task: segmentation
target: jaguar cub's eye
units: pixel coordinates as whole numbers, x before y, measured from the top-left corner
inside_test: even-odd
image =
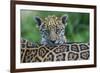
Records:
[[[56,29],[57,32],[59,29]]]
[[[45,29],[42,31],[46,34],[49,34],[49,30]]]
[[[60,29],[56,29],[56,33],[60,33]]]
[[[46,29],[43,30],[46,32],[48,32],[48,30]]]

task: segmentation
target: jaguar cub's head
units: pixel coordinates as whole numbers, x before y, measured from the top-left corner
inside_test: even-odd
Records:
[[[64,16],[58,17],[54,15],[50,16],[49,16],[43,19],[39,17],[36,16],[35,19],[39,28],[40,32],[42,37],[41,44],[45,44],[43,45],[48,44],[64,44],[62,43],[66,42],[65,36],[64,35],[65,31],[65,27],[67,24],[67,16]]]

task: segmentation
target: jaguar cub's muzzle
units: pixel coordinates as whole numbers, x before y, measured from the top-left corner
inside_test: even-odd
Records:
[[[59,39],[59,34],[56,34],[53,30],[52,32],[51,30],[50,35],[49,37],[52,43],[53,43],[57,42],[55,41]]]

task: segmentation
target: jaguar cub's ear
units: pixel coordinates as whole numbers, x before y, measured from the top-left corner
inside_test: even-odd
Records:
[[[38,16],[34,17],[33,17],[37,23],[39,27],[42,23],[42,21],[40,17]]]
[[[63,15],[61,18],[63,24],[68,25],[66,24],[67,22],[68,16],[67,15]]]

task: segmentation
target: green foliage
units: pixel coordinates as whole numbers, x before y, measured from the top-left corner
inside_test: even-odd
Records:
[[[48,11],[44,11],[28,10],[22,10],[20,11],[21,17],[21,37],[29,40],[33,42],[39,42],[41,40],[41,36],[39,31],[39,27],[38,29],[37,24],[34,18],[36,16],[40,16],[38,17],[44,18],[48,16],[49,15],[54,15],[59,16],[66,15],[68,16],[67,25],[65,31],[65,35],[69,43],[70,42],[89,42],[89,13],[84,13],[68,12],[64,12]]]

